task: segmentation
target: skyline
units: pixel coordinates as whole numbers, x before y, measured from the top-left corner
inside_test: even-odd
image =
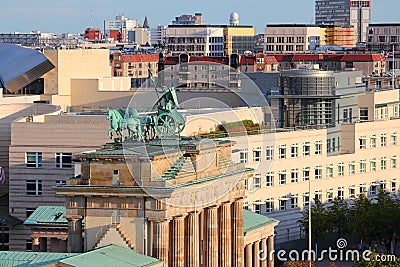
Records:
[[[291,0],[281,0],[277,3],[273,0],[266,0],[262,2],[254,0],[249,0],[244,3],[233,1],[228,6],[226,2],[218,2],[207,0],[202,1],[202,6],[197,2],[177,0],[170,0],[168,7],[164,1],[154,0],[151,7],[125,0],[120,1],[117,7],[114,2],[100,0],[96,1],[92,0],[81,1],[75,0],[64,2],[61,6],[58,2],[47,0],[39,0],[35,1],[25,0],[15,1],[3,0],[2,7],[3,14],[0,18],[0,33],[17,32],[29,32],[37,29],[42,32],[65,33],[83,33],[84,29],[88,27],[103,29],[103,21],[114,19],[116,15],[123,14],[130,19],[139,20],[142,25],[145,16],[149,18],[150,27],[155,27],[159,24],[168,25],[176,16],[198,12],[203,14],[203,20],[205,24],[229,24],[229,14],[234,11],[239,12],[240,25],[253,25],[256,29],[256,33],[262,33],[266,24],[287,23],[310,24],[314,23],[314,0],[299,1]],[[397,0],[377,1],[372,0],[371,23],[383,23],[387,22],[394,23],[400,22],[396,11],[400,4]]]

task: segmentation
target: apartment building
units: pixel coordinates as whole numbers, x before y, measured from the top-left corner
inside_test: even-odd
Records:
[[[109,140],[106,134],[102,135],[98,133],[106,133],[109,127],[109,123],[104,116],[75,116],[58,115],[54,116],[42,116],[34,117],[27,123],[25,118],[11,124],[11,142],[9,150],[9,214],[23,221],[40,205],[64,205],[65,199],[54,194],[53,186],[65,184],[68,178],[75,176],[74,162],[72,162],[72,156],[83,151],[92,150]],[[30,250],[32,246],[32,241],[30,237],[30,229],[21,225],[10,230],[10,250]]]
[[[347,120],[336,127],[323,129],[287,131],[277,131],[254,136],[236,137],[238,152],[234,159],[243,162],[247,162],[248,166],[256,169],[254,176],[246,182],[247,190],[247,198],[244,203],[250,210],[267,215],[280,221],[276,229],[276,241],[280,243],[304,237],[302,230],[297,222],[314,198],[318,198],[325,205],[329,205],[335,198],[347,200],[355,199],[360,193],[370,197],[376,196],[380,187],[394,195],[398,194],[400,184],[398,172],[399,154],[399,90],[368,92],[364,95],[358,95],[357,115],[352,115],[352,121]],[[350,110],[342,109],[343,116],[348,116]],[[311,192],[307,189],[311,182]]]
[[[321,47],[326,46],[336,47],[343,48],[355,48],[357,43],[356,31],[354,27],[350,26],[343,26],[327,25],[325,26],[321,25],[321,32],[322,38]]]
[[[292,53],[307,51],[313,51],[320,47],[321,43],[321,28],[315,25],[295,24],[270,24],[265,27],[264,32],[264,52],[269,53],[279,52]]]

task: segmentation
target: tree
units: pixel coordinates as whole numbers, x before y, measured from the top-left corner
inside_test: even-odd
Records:
[[[326,234],[329,229],[329,227],[327,219],[327,213],[326,209],[324,209],[321,202],[317,199],[315,199],[315,205],[311,207],[311,219],[312,225],[311,230],[312,240],[316,243],[318,243],[319,238],[323,238],[326,237]],[[303,212],[303,217],[298,222],[300,223],[301,227],[305,229],[308,236],[309,230],[308,232],[309,226],[309,216],[308,209]]]
[[[340,238],[347,234],[351,233],[350,214],[350,210],[348,204],[343,200],[339,199],[335,199],[332,205],[328,207],[327,212],[327,222],[331,231],[337,231],[338,235],[338,238]]]
[[[350,218],[351,224],[351,228],[357,235],[361,240],[361,242],[368,242],[372,241],[375,236],[373,229],[375,228],[373,218],[373,210],[374,208],[370,200],[366,198],[364,194],[361,194],[355,202],[351,212],[352,216]]]

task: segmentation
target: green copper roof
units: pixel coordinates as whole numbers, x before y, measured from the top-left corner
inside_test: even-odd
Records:
[[[63,206],[40,206],[25,220],[24,224],[26,225],[39,224],[66,224],[67,220],[63,217],[66,213],[66,208]]]
[[[245,209],[244,210],[244,232],[246,233],[259,228],[272,224],[280,222],[279,221],[268,217],[263,215],[258,214]]]
[[[91,267],[95,266],[98,267],[108,267],[112,266],[125,267],[148,267],[156,265],[162,262],[154,258],[140,254],[133,250],[115,245],[109,245],[76,256],[61,260],[60,262],[66,264],[76,267]]]
[[[51,263],[56,262],[69,257],[79,255],[74,253],[61,253],[39,252],[31,252],[9,251],[0,251],[0,267],[33,267],[46,265]]]

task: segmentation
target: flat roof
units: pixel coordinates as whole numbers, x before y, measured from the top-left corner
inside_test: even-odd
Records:
[[[371,27],[372,26],[400,26],[400,23],[373,23],[368,25]]]
[[[215,25],[207,24],[203,24],[201,25],[168,25],[168,27],[173,28],[194,28],[211,27],[228,28],[254,28],[254,26],[248,25],[235,25],[237,26],[231,25]]]

